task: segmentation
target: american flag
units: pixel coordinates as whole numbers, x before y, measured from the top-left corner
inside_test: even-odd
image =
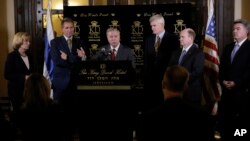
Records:
[[[204,74],[204,89],[203,93],[204,93],[205,102],[210,105],[214,107],[212,112],[214,115],[217,111],[217,103],[220,98],[221,94],[221,88],[218,77],[219,71],[219,62],[220,64],[218,52],[218,47],[216,39],[216,27],[214,11],[214,0],[208,0],[208,17],[206,30],[204,43],[203,50],[203,51],[205,55]]]

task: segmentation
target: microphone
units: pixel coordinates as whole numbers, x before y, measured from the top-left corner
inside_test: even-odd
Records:
[[[110,50],[106,50],[104,47],[100,49],[100,54],[102,59],[100,60],[111,60],[109,59],[110,57],[109,56],[111,55],[111,51]]]
[[[105,48],[101,48],[101,52],[104,53],[105,53]]]

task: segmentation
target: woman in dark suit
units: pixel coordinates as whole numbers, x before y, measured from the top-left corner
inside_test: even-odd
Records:
[[[29,48],[30,44],[30,36],[28,33],[24,32],[19,32],[14,35],[14,36],[12,45],[14,50],[8,54],[5,64],[4,71],[4,76],[7,81],[8,79],[8,95],[12,104],[13,112],[17,111],[20,107],[22,102],[23,91],[24,87],[24,83],[25,81],[32,71],[32,68],[31,57],[28,53]]]

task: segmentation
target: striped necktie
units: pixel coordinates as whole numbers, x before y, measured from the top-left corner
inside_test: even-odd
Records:
[[[156,39],[155,46],[154,44],[155,52],[158,52],[159,47],[161,42],[161,40],[159,36],[157,36]]]

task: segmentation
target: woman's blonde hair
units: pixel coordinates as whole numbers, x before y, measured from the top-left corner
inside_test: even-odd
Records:
[[[17,32],[14,36],[12,43],[12,47],[16,50],[17,49],[19,49],[23,42],[24,41],[30,41],[30,37],[29,33],[25,32]]]

